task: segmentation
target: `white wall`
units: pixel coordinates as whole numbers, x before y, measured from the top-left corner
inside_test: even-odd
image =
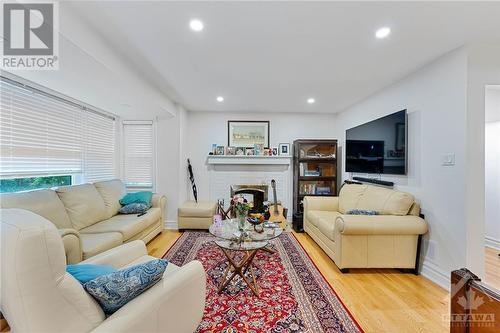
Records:
[[[228,138],[227,125],[227,120],[257,120],[270,121],[270,146],[277,147],[279,143],[288,143],[292,144],[295,139],[305,139],[309,138],[322,139],[331,139],[336,137],[334,121],[335,116],[326,114],[294,113],[239,113],[217,112],[188,112],[187,123],[187,145],[186,156],[191,159],[194,171],[197,186],[200,199],[208,199],[209,195],[209,171],[206,161],[209,152],[213,143],[226,146]],[[191,190],[189,190],[187,195],[191,196]]]
[[[485,222],[485,231],[486,245],[500,250],[500,164],[500,121],[486,123],[485,136]],[[496,111],[500,113],[500,107]]]
[[[466,240],[465,198],[466,182],[466,135],[467,53],[463,48],[444,56],[397,83],[368,98],[338,115],[337,122],[339,141],[343,144],[345,137],[345,130],[388,114],[404,109],[408,110],[409,127],[408,132],[408,176],[382,176],[396,183],[396,188],[413,193],[422,206],[430,231],[425,237],[422,273],[446,288],[450,271],[466,265],[466,255],[464,245]],[[448,153],[455,153],[456,166],[442,166],[442,156]],[[348,174],[343,170],[343,179],[349,178]]]
[[[468,71],[467,112],[467,158],[466,218],[467,224],[467,239],[466,243],[467,267],[479,276],[484,276],[485,261],[484,256],[485,218],[485,113],[485,86],[495,84],[500,85],[500,44],[479,44],[468,47]]]

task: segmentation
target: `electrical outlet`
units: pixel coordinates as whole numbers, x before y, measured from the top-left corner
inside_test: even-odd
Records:
[[[442,165],[445,166],[454,166],[455,164],[455,154],[453,153],[447,153],[443,155],[442,160]]]

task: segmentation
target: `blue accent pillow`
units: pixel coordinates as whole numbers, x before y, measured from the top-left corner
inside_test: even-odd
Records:
[[[153,194],[152,192],[146,191],[140,191],[142,192],[138,192],[128,193],[119,201],[121,205],[127,205],[133,203],[144,203],[148,205],[151,205],[151,201]]]
[[[109,315],[113,313],[130,301],[160,281],[167,266],[168,262],[162,259],[158,259],[133,266],[105,275],[100,276],[82,285],[88,293],[93,296],[100,305],[105,313]]]
[[[377,212],[379,211],[371,210],[355,209],[351,209],[347,211],[346,214],[353,215],[376,215],[380,214]]]
[[[66,265],[66,271],[79,281],[79,282],[83,284],[100,276],[118,271],[111,266],[105,265],[81,264],[76,264],[74,265]]]
[[[140,202],[142,203],[132,203],[124,206],[120,208],[119,213],[124,214],[133,214],[142,213],[146,211],[150,208],[150,205]]]

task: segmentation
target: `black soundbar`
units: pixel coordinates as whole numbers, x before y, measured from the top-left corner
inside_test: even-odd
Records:
[[[394,187],[394,182],[387,181],[371,178],[357,177],[353,177],[354,180],[360,181],[368,183],[371,183],[379,185]]]

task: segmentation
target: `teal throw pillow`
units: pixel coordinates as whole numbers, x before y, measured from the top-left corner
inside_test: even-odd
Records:
[[[107,265],[80,264],[76,264],[74,265],[66,265],[66,271],[79,281],[79,282],[83,284],[100,276],[118,271],[111,266]]]
[[[150,205],[141,202],[139,203],[132,203],[124,206],[120,208],[119,213],[124,214],[136,214],[146,212],[150,207]]]
[[[110,274],[100,276],[88,282],[83,285],[84,289],[99,303],[105,313],[109,315],[113,313],[130,301],[160,281],[167,266],[168,262],[162,259],[156,259],[145,263],[125,268]]]
[[[151,205],[151,201],[153,194],[152,192],[146,191],[142,191],[140,192],[136,192],[128,193],[119,201],[121,205],[125,206],[126,205],[133,203],[144,203],[148,205]]]

